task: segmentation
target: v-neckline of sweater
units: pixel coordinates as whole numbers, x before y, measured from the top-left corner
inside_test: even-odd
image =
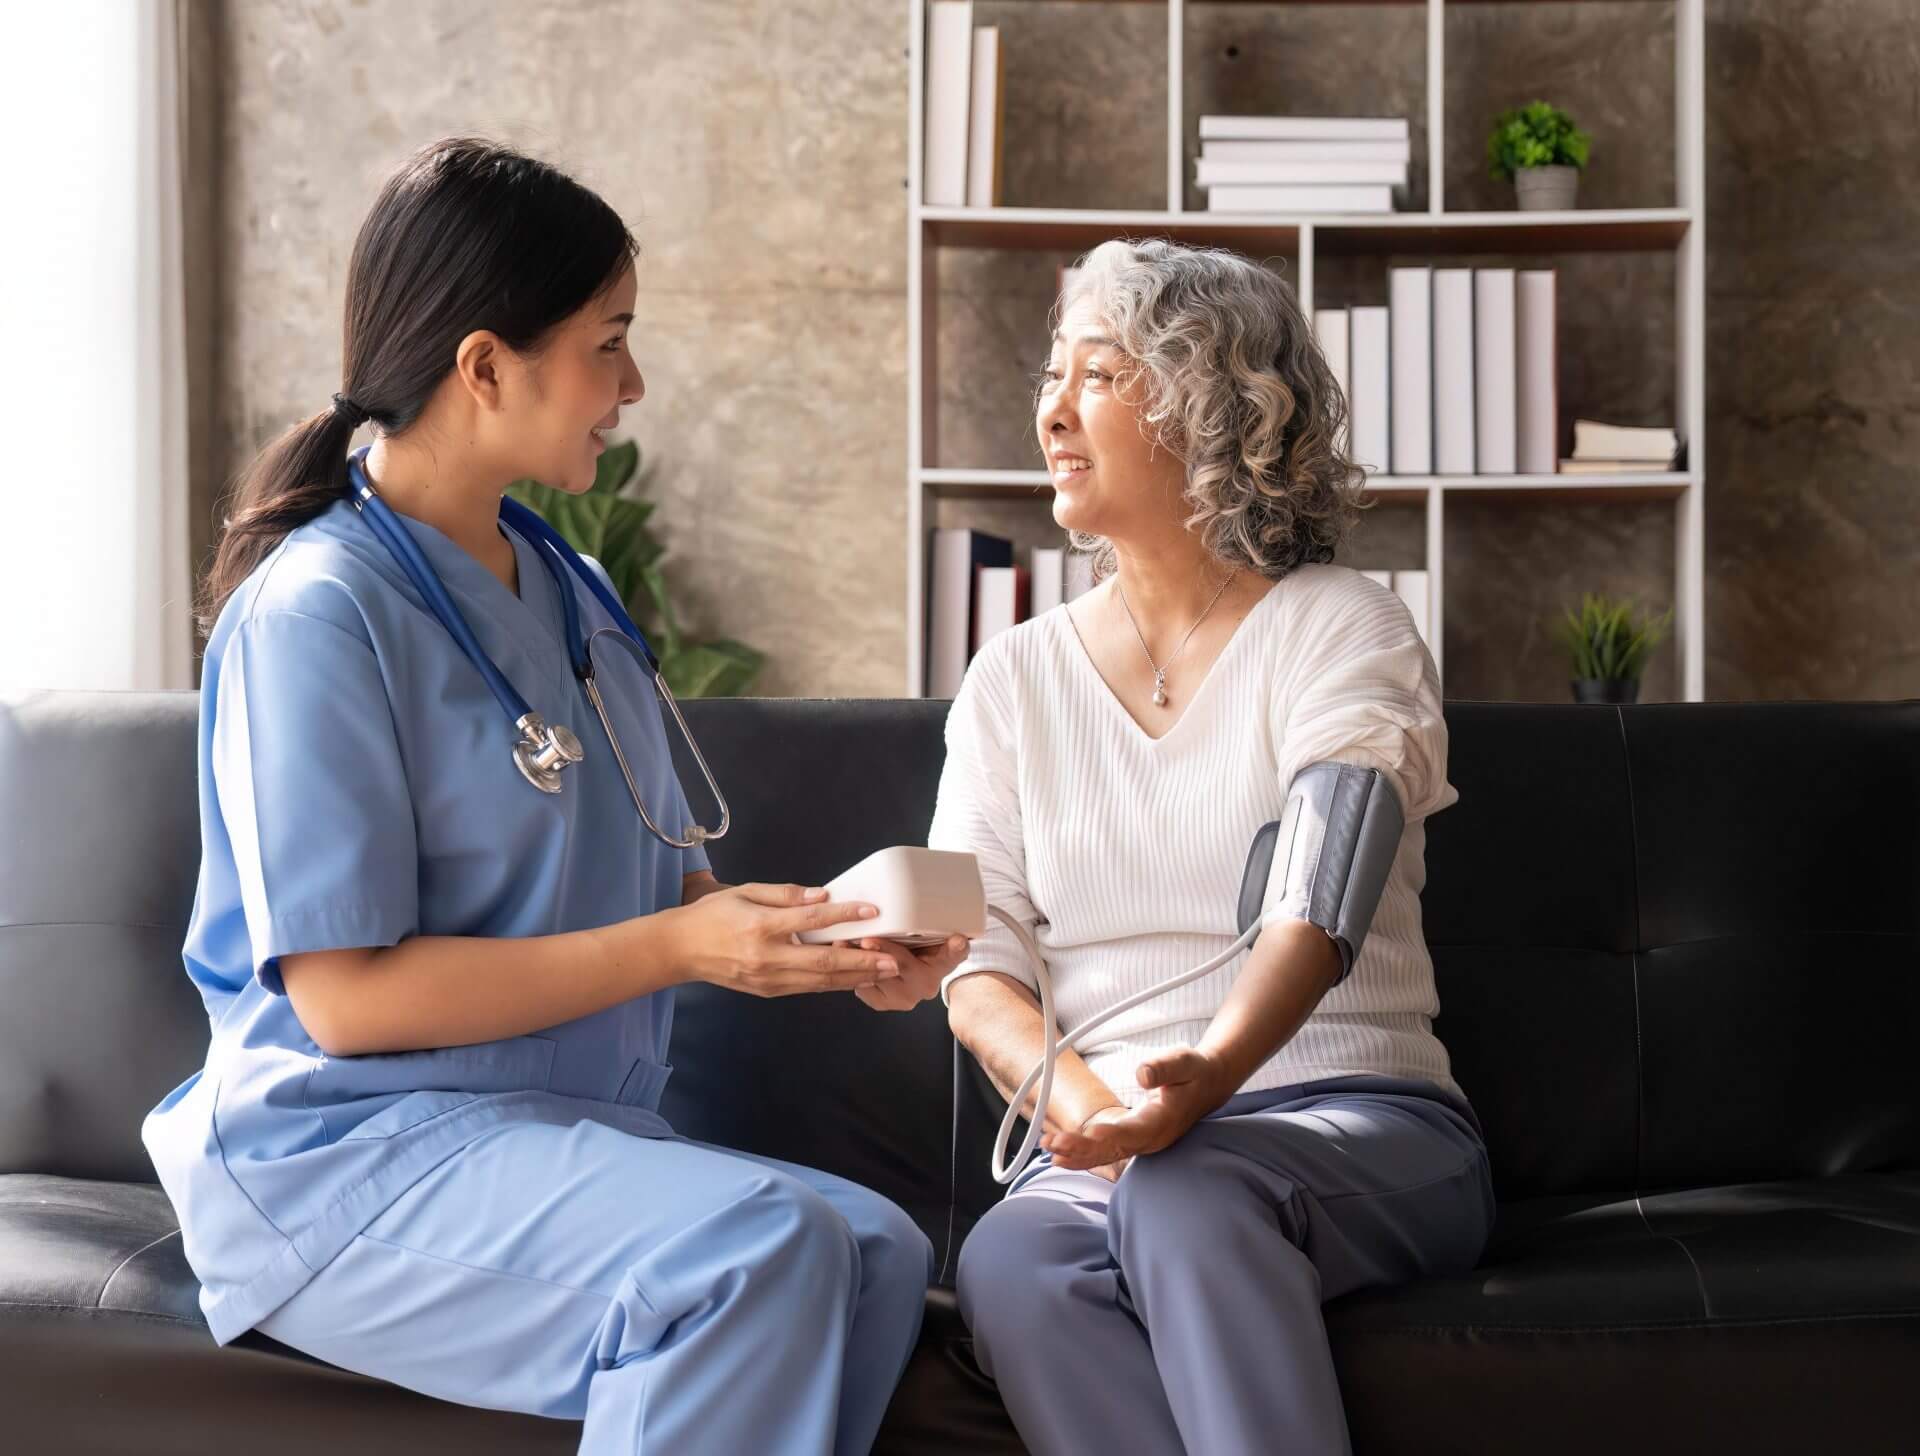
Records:
[[[1241,620],[1208,667],[1187,705],[1159,735],[1150,734],[1132,714],[1099,670],[1067,606],[1060,607],[1072,640],[1069,651],[1082,665],[1099,695],[1103,697],[1125,727],[1150,749],[1168,741],[1196,710],[1225,663],[1236,650],[1242,638],[1249,636],[1249,625],[1278,592],[1279,583],[1274,581]]]

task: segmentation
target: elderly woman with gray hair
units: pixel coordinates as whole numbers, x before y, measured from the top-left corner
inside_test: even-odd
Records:
[[[1296,869],[1244,960],[1123,1014],[1059,1063],[1039,1155],[962,1247],[957,1293],[979,1357],[1034,1452],[1341,1452],[1349,1445],[1321,1301],[1360,1288],[1473,1266],[1494,1213],[1485,1140],[1430,1023],[1439,1008],[1420,916],[1425,818],[1454,802],[1436,670],[1407,610],[1393,592],[1331,559],[1360,510],[1360,472],[1343,450],[1344,402],[1291,290],[1273,273],[1234,254],[1157,242],[1110,242],[1089,254],[1062,305],[1036,401],[1036,427],[1055,489],[1054,516],[1095,559],[1096,588],[986,643],[955,698],[930,844],[977,855],[990,900],[1023,921],[1045,956],[1064,1027],[1217,954],[1233,942],[1243,868],[1255,831],[1288,813]],[[994,923],[941,985],[956,1036],[1009,1095],[1044,1047],[1036,980],[1013,934]]]

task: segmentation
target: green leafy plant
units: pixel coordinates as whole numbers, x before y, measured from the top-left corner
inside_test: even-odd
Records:
[[[1536,101],[1502,113],[1496,120],[1488,142],[1489,171],[1496,180],[1510,181],[1520,169],[1556,165],[1584,168],[1589,158],[1591,137],[1577,129],[1568,114],[1544,101]]]
[[[578,551],[595,557],[605,569],[616,591],[656,651],[668,686],[677,698],[735,696],[744,693],[765,663],[762,653],[729,638],[698,642],[684,633],[672,611],[661,563],[664,549],[647,528],[655,504],[623,495],[630,483],[644,489],[652,469],[640,471],[641,453],[636,442],[611,443],[598,460],[594,485],[584,494],[572,495],[526,479],[510,485],[507,494],[536,512]]]
[[[1643,619],[1637,624],[1630,621],[1631,600],[1615,602],[1602,595],[1586,593],[1579,614],[1565,607],[1564,620],[1557,624],[1557,636],[1570,654],[1575,679],[1639,680],[1648,655],[1664,637],[1674,615],[1671,608],[1658,620]]]

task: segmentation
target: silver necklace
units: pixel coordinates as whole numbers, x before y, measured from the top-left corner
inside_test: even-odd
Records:
[[[1164,686],[1166,673],[1192,634],[1211,611],[1236,573],[1230,571],[1206,608],[1189,628],[1164,665],[1154,662],[1150,651],[1127,602],[1119,578],[1115,576],[1115,586],[1123,607],[1156,676],[1152,701],[1157,706],[1165,706],[1169,700]]]

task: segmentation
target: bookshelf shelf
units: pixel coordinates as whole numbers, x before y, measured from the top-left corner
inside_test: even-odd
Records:
[[[1537,257],[1597,253],[1671,254],[1674,325],[1673,425],[1686,444],[1689,469],[1630,474],[1370,477],[1367,493],[1383,505],[1423,509],[1431,649],[1444,678],[1445,512],[1448,499],[1536,505],[1669,503],[1674,513],[1674,636],[1680,697],[1691,702],[1704,698],[1705,286],[1705,0],[1660,0],[1673,14],[1675,189],[1672,206],[1551,212],[1449,212],[1445,207],[1446,13],[1450,6],[1564,4],[1571,0],[1345,0],[1341,3],[1425,7],[1427,46],[1426,142],[1428,205],[1426,211],[1360,215],[1223,214],[1186,207],[1192,158],[1183,100],[1187,8],[1225,4],[1320,4],[1325,0],[1153,0],[1166,11],[1166,210],[929,207],[923,198],[928,0],[911,0],[909,29],[908,226],[907,694],[924,693],[928,545],[942,502],[1013,503],[1012,510],[1043,510],[1053,494],[1045,471],[938,467],[939,258],[946,249],[1078,254],[1112,237],[1153,236],[1290,260],[1290,278],[1309,318],[1315,311],[1315,258],[1510,255]]]
[[[1316,246],[1324,253],[1554,253],[1671,250],[1685,241],[1691,219],[1687,209],[1580,210],[1563,212],[1421,213],[1293,216],[1199,212],[1056,210],[1032,208],[920,208],[918,214],[927,242],[935,246],[1006,250],[1081,251],[1113,237],[1151,236],[1253,252],[1294,254],[1299,248],[1303,229],[1311,227]]]
[[[1402,476],[1379,474],[1368,477],[1366,492],[1384,503],[1423,503],[1429,492],[1470,493],[1481,499],[1541,500],[1575,497],[1587,503],[1676,499],[1690,487],[1689,472],[1641,472],[1635,473],[1464,476],[1454,475]],[[936,500],[996,500],[1051,497],[1052,488],[1045,470],[930,468],[917,471],[917,483]]]

